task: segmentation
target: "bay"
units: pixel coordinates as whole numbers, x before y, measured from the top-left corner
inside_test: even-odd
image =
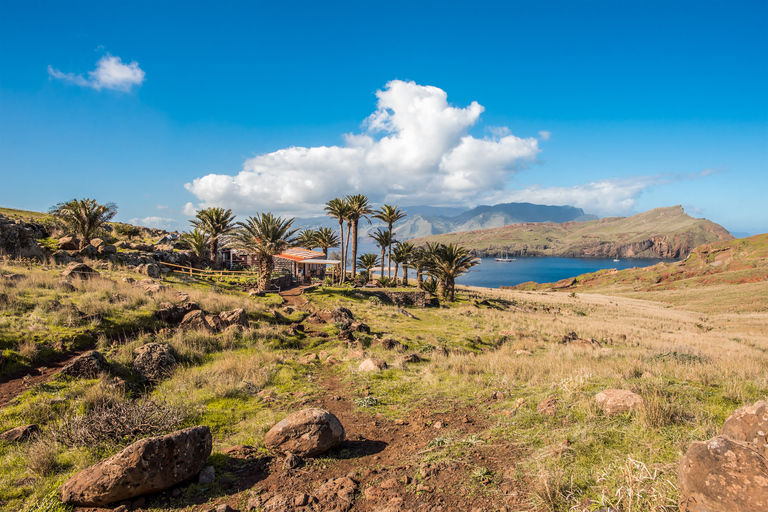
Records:
[[[661,262],[671,263],[679,260],[653,259],[622,259],[617,262],[612,259],[590,258],[533,257],[518,257],[512,262],[498,262],[493,258],[481,258],[480,264],[472,268],[470,272],[458,278],[455,283],[463,285],[496,288],[503,286],[512,286],[530,281],[541,283],[549,283],[604,269],[622,269],[651,266]]]

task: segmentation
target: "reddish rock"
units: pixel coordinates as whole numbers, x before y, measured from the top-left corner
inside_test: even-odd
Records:
[[[170,375],[177,364],[173,354],[173,350],[168,344],[152,343],[148,343],[134,350],[135,357],[133,363],[133,369],[141,376],[150,381],[158,381]]]
[[[644,406],[644,401],[642,397],[628,390],[613,389],[609,389],[601,392],[595,396],[595,400],[598,406],[602,409],[605,414],[609,416],[639,409]]]
[[[210,332],[214,332],[217,328],[208,321],[209,314],[208,317],[203,310],[193,310],[185,315],[179,325],[182,329],[191,329],[202,330]]]
[[[77,277],[83,279],[89,279],[98,276],[100,273],[83,263],[71,262],[62,273],[62,277]]]
[[[717,436],[705,442],[693,442],[680,462],[678,480],[680,491],[680,512],[712,512],[761,511],[768,510],[768,460],[750,443],[734,440],[726,436]]]
[[[229,311],[221,312],[218,316],[224,326],[239,325],[246,328],[249,327],[249,321],[246,313],[243,308],[239,308]]]
[[[270,451],[286,455],[290,453],[303,457],[312,457],[323,453],[339,445],[345,438],[345,430],[335,415],[322,409],[311,408],[299,411],[285,418],[275,425],[265,436],[265,445]]]
[[[722,435],[727,436],[737,441],[743,441],[752,443],[755,447],[764,457],[768,458],[768,401],[759,401],[753,405],[740,408],[733,412],[724,423],[722,430]]]
[[[203,468],[212,448],[212,438],[209,428],[205,426],[197,426],[162,436],[144,439],[134,443],[115,455],[81,471],[68,480],[62,487],[61,496],[62,502],[83,507],[101,507],[122,500],[127,500],[146,494],[160,492],[194,476]]]
[[[39,426],[35,424],[30,424],[28,425],[20,426],[9,430],[0,434],[0,441],[13,442],[22,442],[27,440],[31,437],[39,432]]]
[[[558,401],[556,396],[552,395],[547,398],[537,405],[537,413],[548,416],[552,416],[556,414],[558,407]]]
[[[363,372],[379,371],[387,368],[387,364],[384,360],[376,358],[368,358],[361,363],[358,369]]]

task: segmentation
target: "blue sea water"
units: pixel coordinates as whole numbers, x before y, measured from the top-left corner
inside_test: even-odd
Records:
[[[540,257],[529,257],[527,258],[517,258],[511,262],[498,262],[493,258],[481,258],[481,263],[471,269],[469,273],[462,276],[455,280],[457,284],[495,288],[502,286],[513,286],[524,282],[533,281],[539,283],[545,283],[554,282],[603,269],[621,269],[651,266],[660,262],[673,262],[677,260],[649,259],[622,259],[616,262],[611,259],[580,258]]]

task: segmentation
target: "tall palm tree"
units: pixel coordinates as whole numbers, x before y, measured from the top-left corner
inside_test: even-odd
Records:
[[[397,204],[393,207],[385,204],[377,211],[371,217],[381,220],[387,224],[390,232],[392,231],[394,223],[403,218],[406,217],[406,213],[398,208]],[[389,267],[391,267],[392,251],[392,246],[394,239],[390,242],[388,249],[388,261],[390,262]],[[388,276],[391,277],[391,276],[388,272]]]
[[[190,246],[190,248],[195,255],[200,258],[205,258],[209,245],[209,240],[207,234],[196,228],[193,231],[181,234],[181,239]]]
[[[449,302],[454,301],[455,291],[455,279],[469,271],[470,268],[480,263],[480,260],[471,256],[468,250],[461,246],[452,243],[447,245],[441,244],[437,247],[435,252],[431,259],[429,272],[438,279],[438,290],[440,295]]]
[[[113,203],[108,203],[104,205],[99,204],[96,200],[87,198],[83,199],[73,199],[67,202],[60,203],[50,209],[50,213],[65,223],[70,230],[80,238],[79,248],[82,250],[89,245],[91,240],[103,226],[113,218],[117,212],[117,206]]]
[[[285,219],[273,216],[270,212],[258,214],[254,217],[249,217],[245,223],[241,222],[237,223],[238,228],[232,236],[232,245],[237,248],[244,249],[255,253],[258,259],[260,273],[258,285],[259,291],[267,291],[270,285],[272,272],[274,268],[274,257],[290,247],[295,241],[293,237],[297,230],[291,228],[295,218]]]
[[[324,257],[328,258],[328,249],[339,246],[340,242],[339,236],[330,228],[324,227],[319,229],[316,231],[315,242],[317,247],[323,250]]]
[[[417,286],[419,290],[423,290],[423,274],[429,261],[429,257],[425,248],[421,247],[416,247],[411,258],[411,262],[416,271]]]
[[[376,243],[381,249],[381,277],[384,277],[384,268],[383,264],[387,247],[391,244],[392,238],[392,232],[389,230],[384,230],[377,228],[375,232],[369,236],[376,242]]]
[[[403,285],[408,287],[408,269],[412,262],[415,255],[415,246],[410,242],[397,242],[394,254],[396,264],[398,261],[402,264],[403,272]],[[395,272],[395,279],[397,275],[397,272]]]
[[[362,194],[356,194],[345,198],[350,207],[349,213],[347,218],[348,224],[351,223],[352,231],[352,254],[353,276],[356,276],[356,263],[358,243],[358,227],[359,221],[362,217],[370,222],[367,216],[373,213],[369,203],[369,198]],[[349,235],[348,237],[348,245],[349,243]]]
[[[341,269],[340,283],[344,282],[346,275],[346,257],[343,230],[343,225],[350,213],[350,207],[346,200],[341,198],[335,198],[326,203],[325,210],[327,215],[337,219],[339,223],[340,235]],[[347,238],[347,245],[349,245],[349,235]]]
[[[231,208],[226,210],[220,207],[210,207],[197,211],[195,219],[190,220],[191,225],[205,233],[209,236],[210,252],[210,258],[212,262],[216,261],[219,244],[222,238],[234,230],[236,226],[234,221],[235,217],[232,213]]]
[[[318,246],[316,237],[317,233],[314,229],[305,229],[300,231],[297,237],[295,242],[296,246],[301,247],[307,249],[311,251]]]
[[[365,269],[368,274],[368,279],[371,280],[370,270],[379,264],[379,260],[377,255],[373,253],[366,253],[359,256],[357,264]]]

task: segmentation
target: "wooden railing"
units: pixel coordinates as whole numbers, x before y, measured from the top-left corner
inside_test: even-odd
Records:
[[[166,266],[172,269],[179,269],[178,271],[182,273],[186,273],[190,275],[197,275],[203,277],[223,277],[228,276],[239,277],[258,276],[260,272],[246,271],[216,270],[208,270],[200,269],[168,263],[162,262],[157,263]]]

